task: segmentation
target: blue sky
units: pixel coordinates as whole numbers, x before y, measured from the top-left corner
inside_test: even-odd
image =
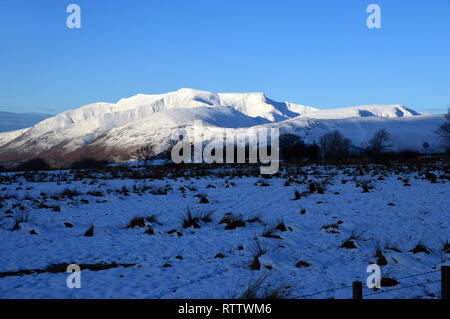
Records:
[[[373,0],[369,1],[303,0],[290,1],[244,0],[72,0],[68,1],[58,0],[0,0],[0,110],[18,112],[28,111],[57,113],[97,101],[113,102],[138,93],[163,93],[185,87],[221,92],[264,92],[273,99],[324,108],[368,104],[403,104],[420,112],[443,113],[450,104],[450,0]],[[71,2],[81,6],[81,29],[67,29],[66,24],[66,8]],[[381,29],[368,29],[366,8],[371,2],[381,6]]]

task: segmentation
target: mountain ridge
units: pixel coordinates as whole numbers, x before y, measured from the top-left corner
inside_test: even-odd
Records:
[[[21,160],[37,156],[60,160],[74,160],[89,153],[95,153],[99,156],[111,157],[111,152],[105,151],[103,156],[99,150],[115,149],[113,158],[117,160],[128,160],[131,150],[147,143],[152,143],[163,148],[172,133],[192,126],[194,120],[202,120],[205,124],[205,130],[212,132],[225,128],[245,130],[260,126],[281,127],[292,125],[304,132],[306,127],[320,131],[314,123],[319,123],[329,130],[341,120],[352,119],[363,126],[370,122],[361,119],[382,119],[381,123],[393,118],[398,119],[415,118],[419,123],[423,116],[413,110],[401,105],[371,105],[329,109],[322,109],[286,102],[279,102],[269,99],[262,92],[240,93],[218,93],[184,88],[179,90],[163,94],[139,94],[121,99],[115,103],[100,102],[88,104],[77,109],[66,111],[38,123],[30,128],[12,132],[0,133],[0,161],[8,161]],[[425,130],[429,133],[431,125],[428,118]],[[432,120],[439,123],[439,115]],[[408,125],[399,120],[398,125]]]

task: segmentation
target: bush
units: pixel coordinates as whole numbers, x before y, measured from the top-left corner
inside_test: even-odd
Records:
[[[16,168],[17,171],[34,171],[51,170],[51,166],[43,159],[39,158],[34,158],[36,159],[31,159],[23,163],[19,164]]]
[[[92,158],[85,158],[87,159],[82,159],[78,161],[73,163],[71,167],[73,169],[93,169],[102,168],[109,164],[109,162],[105,160],[96,160]]]

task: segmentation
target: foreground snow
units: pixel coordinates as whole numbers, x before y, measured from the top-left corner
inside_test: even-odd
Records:
[[[442,171],[433,171],[438,177],[436,183],[432,183],[417,173],[404,168],[397,173],[379,168],[366,171],[351,166],[342,168],[313,166],[302,168],[299,174],[291,173],[268,179],[256,177],[224,177],[216,175],[194,178],[168,178],[149,180],[86,178],[78,181],[64,182],[23,182],[23,177],[11,183],[0,184],[2,198],[16,196],[3,201],[1,210],[0,291],[0,298],[227,298],[239,296],[251,282],[268,272],[268,281],[290,286],[291,296],[297,298],[320,291],[347,286],[356,280],[366,281],[368,264],[376,262],[375,253],[378,245],[388,263],[382,267],[382,276],[399,280],[397,288],[422,282],[426,284],[372,296],[379,298],[440,298],[439,272],[402,280],[405,276],[437,270],[450,256],[442,251],[443,243],[450,237],[449,198],[450,186]],[[61,263],[94,264],[102,263],[136,264],[130,267],[120,267],[99,271],[81,270],[82,289],[66,288],[67,273],[44,273],[15,276],[11,272],[29,269],[46,269],[49,265]],[[212,222],[199,222],[201,228],[182,228],[182,220],[188,206],[194,211],[212,212]],[[247,225],[226,231],[226,225],[218,222],[228,213],[241,216]],[[313,298],[351,298],[351,287],[314,295]],[[24,205],[30,212],[29,221],[20,223],[20,230],[13,231],[15,215],[20,214],[19,205],[13,208],[14,204]],[[159,223],[147,221],[145,227],[125,228],[134,216],[148,217],[155,214]],[[260,270],[251,270],[256,239],[268,250],[259,258]],[[325,194],[309,193],[309,180],[325,184]],[[52,195],[60,194],[66,188],[78,190],[83,195],[51,199]],[[276,226],[283,221],[287,230],[274,230],[272,238],[262,237],[264,231]],[[429,250],[429,254],[410,252],[421,241]],[[356,249],[347,249],[340,246],[353,234]],[[94,234],[91,238],[83,235],[94,224]],[[200,204],[199,194],[205,194],[209,203]],[[145,234],[148,225],[152,226],[154,235]],[[366,180],[369,187],[369,193],[362,192]],[[302,194],[300,200],[294,200],[296,190]],[[374,292],[364,287],[364,295]],[[65,227],[65,223],[73,224],[72,228]],[[38,208],[43,202],[48,208]],[[102,192],[92,196],[96,190]]]

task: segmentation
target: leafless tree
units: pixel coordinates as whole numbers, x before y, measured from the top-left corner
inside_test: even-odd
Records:
[[[320,138],[319,143],[322,153],[322,157],[326,160],[330,160],[345,159],[349,154],[350,140],[342,135],[337,129],[332,132],[328,133],[324,135]]]
[[[144,162],[144,166],[148,166],[149,162],[151,159],[155,154],[153,145],[149,144],[148,144],[139,148],[132,153],[132,157],[138,161]]]
[[[389,150],[392,146],[393,145],[389,143],[392,139],[392,138],[389,132],[385,129],[382,129],[377,131],[369,141],[369,152],[376,156],[380,156],[383,153]]]
[[[446,118],[446,122],[445,122],[441,125],[437,131],[437,133],[441,136],[445,143],[446,148],[450,148],[450,107],[449,107],[445,116]]]

